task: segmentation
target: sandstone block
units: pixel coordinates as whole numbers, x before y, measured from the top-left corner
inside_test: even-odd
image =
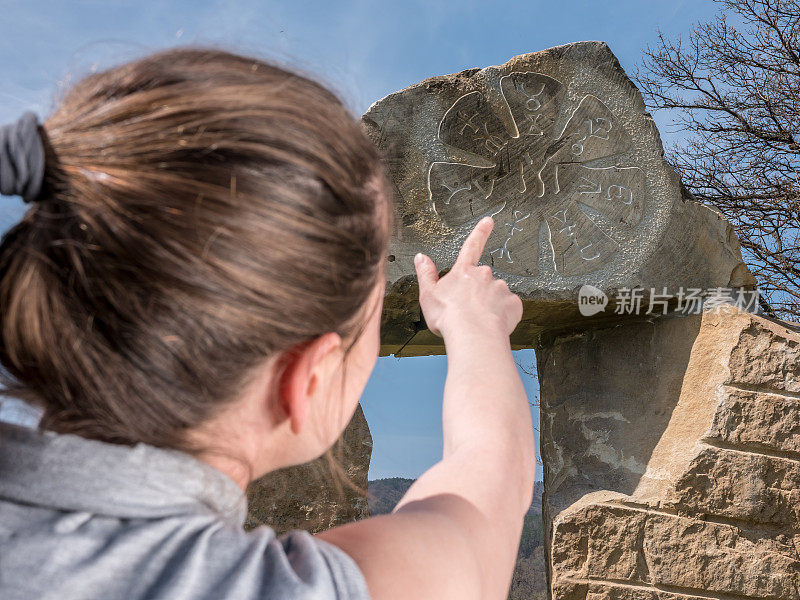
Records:
[[[783,391],[796,394],[800,391],[800,373],[797,367],[800,362],[800,339],[796,336],[789,335],[768,325],[769,321],[753,321],[750,327],[742,330],[740,339],[731,355],[730,363],[731,375],[731,383],[754,386],[764,391]]]
[[[661,590],[708,597],[709,592],[757,598],[800,598],[800,557],[792,539],[779,533],[770,534],[756,528],[749,529],[646,509],[632,508],[607,502],[588,505],[559,517],[554,524],[554,538],[557,543],[553,548],[554,590],[564,589],[566,594],[557,598],[594,597],[590,584],[627,585],[637,591],[632,597],[652,597]],[[585,596],[569,589],[568,583],[584,584]],[[605,597],[619,597],[606,590]]]
[[[675,503],[683,508],[701,513],[724,516],[751,522],[785,527],[789,530],[800,531],[800,461],[739,450],[729,450],[710,447],[702,449],[685,472],[675,484]]]
[[[696,600],[706,599],[706,596],[694,596],[690,594],[682,593],[675,594],[654,588],[628,585],[602,581],[593,581],[585,583],[579,583],[563,581],[555,584],[553,596],[567,600]]]
[[[752,447],[760,447],[800,455],[800,399],[776,394],[730,388],[718,408],[707,436],[726,443]]]

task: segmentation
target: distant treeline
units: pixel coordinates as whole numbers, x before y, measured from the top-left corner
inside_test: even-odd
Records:
[[[368,481],[368,503],[371,515],[385,514],[390,513],[416,479],[393,477]],[[528,515],[540,515],[542,502],[543,482],[537,481],[534,488],[534,497]]]

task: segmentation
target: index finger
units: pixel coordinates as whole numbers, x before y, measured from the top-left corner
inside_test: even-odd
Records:
[[[490,235],[493,228],[494,222],[492,218],[487,216],[481,219],[465,240],[455,262],[453,267],[476,266],[483,252],[487,240]]]

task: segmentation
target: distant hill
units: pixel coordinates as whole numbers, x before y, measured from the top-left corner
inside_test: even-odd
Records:
[[[390,513],[411,485],[414,483],[415,479],[411,479],[395,477],[375,480],[368,482],[368,504],[371,515],[386,514]]]
[[[368,486],[368,503],[371,515],[385,514],[390,513],[416,479],[394,477],[369,481]],[[541,515],[543,482],[537,481],[534,488],[534,498],[527,515]]]
[[[524,520],[517,561],[511,584],[508,600],[543,600],[547,598],[545,568],[543,549],[543,527],[541,518],[543,481],[535,482],[533,502]],[[415,480],[406,478],[387,478],[368,481],[368,503],[371,515],[376,515],[390,513]]]

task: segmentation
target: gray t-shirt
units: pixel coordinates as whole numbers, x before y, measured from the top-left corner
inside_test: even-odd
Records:
[[[326,599],[369,600],[365,579],[354,561],[341,549],[300,530],[278,537],[266,526],[245,533],[246,499],[241,489],[223,473],[185,453],[140,444],[133,447],[98,442],[73,435],[61,435],[0,422],[0,599],[9,600],[167,599],[172,600]]]

